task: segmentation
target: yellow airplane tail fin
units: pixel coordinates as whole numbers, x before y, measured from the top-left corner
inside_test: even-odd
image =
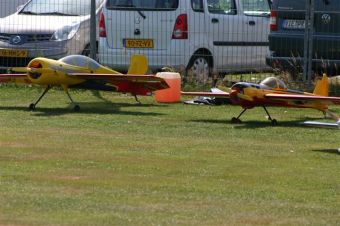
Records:
[[[142,75],[147,73],[148,69],[148,62],[146,56],[142,55],[134,55],[131,57],[130,64],[127,74],[138,74]]]
[[[328,96],[329,92],[329,85],[328,78],[326,74],[324,74],[321,80],[317,81],[313,94],[323,96]]]

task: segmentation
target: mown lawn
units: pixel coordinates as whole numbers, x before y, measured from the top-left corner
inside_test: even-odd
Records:
[[[340,155],[337,151],[340,146],[340,130],[309,128],[298,125],[305,120],[322,120],[322,113],[312,110],[269,108],[271,115],[279,121],[279,126],[273,128],[266,119],[262,109],[255,109],[245,113],[242,125],[230,124],[230,118],[237,115],[241,109],[236,106],[191,106],[180,104],[158,104],[150,97],[141,97],[142,105],[137,104],[131,96],[112,93],[93,94],[88,91],[70,92],[82,108],[80,113],[73,113],[64,92],[52,89],[32,113],[26,108],[39,94],[42,89],[30,88],[20,88],[1,86],[0,91],[0,225],[340,225]],[[340,115],[340,108],[331,107]]]

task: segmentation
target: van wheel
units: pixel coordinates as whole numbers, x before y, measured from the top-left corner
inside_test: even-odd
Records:
[[[191,61],[190,67],[189,65],[187,72],[188,77],[191,77],[191,80],[196,82],[205,84],[207,82],[210,75],[211,69],[211,62],[208,57],[204,56],[194,55]]]

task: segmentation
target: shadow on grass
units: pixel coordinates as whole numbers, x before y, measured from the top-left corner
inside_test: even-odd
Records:
[[[312,150],[310,151],[317,152],[326,153],[340,155],[340,150],[339,152],[340,146],[339,149],[324,149],[316,150]]]
[[[232,123],[231,120],[217,120],[213,119],[191,120],[189,121],[192,122],[207,123],[218,124],[222,123],[234,126],[234,128],[239,129],[247,129],[251,128],[252,129],[270,127],[280,127],[297,128],[299,127],[304,128],[308,128],[301,124],[305,121],[309,119],[307,118],[303,120],[285,121],[278,121],[278,125],[274,126],[272,125],[270,121],[249,121],[245,120],[240,123]]]
[[[84,103],[79,103],[80,109],[79,114],[111,114],[121,115],[152,116],[165,115],[161,113],[147,112],[138,111],[134,110],[132,111],[120,110],[123,108],[133,107],[136,108],[161,107],[165,107],[166,105],[141,104],[137,103],[131,104],[133,103],[111,103],[105,102],[107,103],[97,102],[88,102]],[[78,114],[78,112],[73,112],[73,107],[74,106],[70,105],[64,108],[51,108],[41,107],[37,106],[35,110],[31,111],[26,107],[11,106],[7,107],[0,106],[0,110],[13,111],[24,111],[31,112],[35,116],[55,116],[69,114]]]

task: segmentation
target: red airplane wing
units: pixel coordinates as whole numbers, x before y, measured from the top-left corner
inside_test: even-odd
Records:
[[[26,73],[24,74],[0,74],[0,83],[24,83],[29,84],[32,82],[27,78],[27,74]]]
[[[333,97],[312,95],[308,95],[290,94],[266,94],[265,97],[271,99],[281,100],[302,101],[320,101],[325,103],[340,104],[340,97]]]
[[[90,80],[103,80],[112,85],[116,87],[118,92],[124,92],[136,94],[141,95],[145,95],[153,91],[169,88],[169,86],[163,78],[158,77],[154,75],[137,75],[115,74],[105,74],[83,73],[69,73],[69,75],[77,77],[81,79]]]
[[[209,92],[181,92],[181,95],[192,96],[199,96],[212,97],[225,98],[229,98],[230,96],[230,94],[226,92],[217,93]]]

